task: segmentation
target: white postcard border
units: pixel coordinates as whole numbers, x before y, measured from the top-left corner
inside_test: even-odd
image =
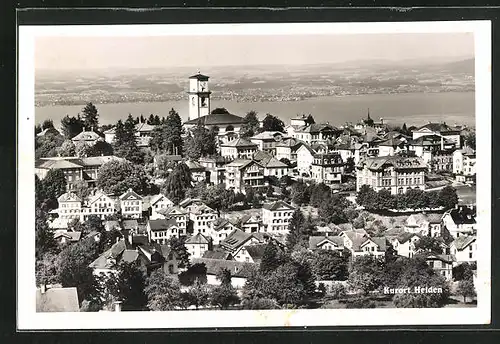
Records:
[[[491,323],[491,59],[491,21],[454,21],[447,22],[335,23],[245,24],[135,25],[95,26],[19,26],[18,105],[18,142],[17,273],[18,330],[86,329],[143,329],[166,328],[213,328],[291,326],[354,326],[483,324]],[[34,91],[34,43],[37,36],[110,36],[219,35],[267,35],[414,33],[434,33],[473,32],[475,41],[475,84],[477,147],[477,188],[478,192],[477,205],[478,243],[477,308],[417,309],[345,309],[238,311],[200,311],[93,313],[35,313],[35,279],[34,258],[35,254],[34,225],[35,218],[34,195],[34,153],[33,130],[35,122]]]

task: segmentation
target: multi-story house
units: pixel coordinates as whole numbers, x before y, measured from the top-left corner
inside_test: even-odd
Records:
[[[218,215],[216,211],[208,206],[204,204],[199,204],[201,205],[196,205],[190,208],[189,213],[189,218],[192,223],[193,234],[202,233],[200,234],[209,235],[212,224],[218,217]]]
[[[140,147],[148,147],[152,136],[153,131],[156,126],[145,123],[138,123],[135,127],[136,144]],[[115,127],[114,127],[104,132],[105,137],[105,141],[111,144],[113,143],[115,135]]]
[[[323,183],[327,185],[338,184],[342,182],[342,175],[344,174],[345,164],[340,154],[334,153],[328,153],[326,154],[315,154],[313,162],[311,166],[311,176],[316,183]]]
[[[444,228],[449,232],[451,236],[457,238],[464,235],[475,235],[476,231],[476,207],[474,206],[457,205],[456,207],[447,211],[443,216],[442,220]]]
[[[350,143],[344,143],[340,142],[342,143],[335,143],[331,149],[330,153],[338,153],[341,157],[344,162],[347,162],[350,158],[354,159],[354,150],[355,152],[354,146]]]
[[[219,245],[221,241],[225,239],[232,231],[239,228],[228,219],[222,218],[218,218],[210,223],[210,229],[208,233],[209,238],[210,236],[214,245]]]
[[[190,259],[199,258],[203,257],[204,253],[210,249],[210,240],[201,233],[198,233],[188,238],[185,242],[185,245]]]
[[[58,216],[61,220],[67,220],[68,222],[74,219],[78,219],[79,221],[83,221],[82,210],[82,201],[75,193],[69,192],[65,193],[58,197],[58,204],[59,206],[57,210]]]
[[[343,240],[343,246],[350,251],[352,259],[363,255],[372,255],[378,258],[381,258],[385,256],[387,245],[387,241],[386,237],[370,237],[367,232],[361,229],[342,231],[339,235]]]
[[[453,161],[454,149],[449,149],[447,150],[438,150],[433,153],[427,152],[423,154],[424,161],[428,161],[429,159],[426,155],[430,155],[430,171],[435,172],[453,172]]]
[[[221,149],[221,156],[225,158],[234,159],[251,159],[253,155],[258,149],[258,145],[243,138],[238,138],[231,141],[220,145]]]
[[[233,259],[238,262],[240,262],[260,264],[266,248],[268,244],[253,244],[251,245],[246,245],[242,246],[239,250],[235,252]]]
[[[389,240],[397,254],[400,256],[411,258],[416,254],[415,246],[416,242],[420,241],[421,235],[419,234],[406,232],[394,237]]]
[[[433,123],[429,122],[429,123],[412,132],[413,140],[417,139],[423,136],[436,135],[442,137],[450,142],[454,142],[457,147],[460,147],[460,130],[452,128],[445,123]]]
[[[237,159],[226,165],[225,164],[226,174],[225,172],[226,180],[225,185],[226,189],[233,190],[236,192],[240,192],[245,193],[246,187],[251,187],[257,189],[265,187],[265,175],[264,177],[265,170],[264,166],[257,162],[252,160],[241,159]]]
[[[156,219],[174,219],[179,230],[179,235],[182,236],[186,235],[189,216],[187,212],[177,206],[171,206],[166,208],[162,208],[156,211],[157,217]]]
[[[262,221],[262,217],[259,215],[252,215],[248,214],[241,217],[238,222],[238,226],[245,232],[249,233],[253,233],[260,232],[261,229],[263,225]]]
[[[160,219],[165,218],[165,216],[161,214],[158,213],[159,210],[171,207],[175,204],[164,195],[163,194],[159,194],[153,196],[150,201],[151,210],[151,214],[150,219]]]
[[[155,242],[161,244],[167,244],[169,239],[174,237],[179,239],[180,235],[180,230],[175,219],[173,218],[166,219],[148,220],[146,227],[148,238],[150,242]]]
[[[250,142],[257,144],[258,150],[264,151],[269,153],[274,156],[276,155],[276,148],[277,144],[281,142],[282,140],[286,138],[285,134],[281,132],[277,131],[264,131],[250,138]]]
[[[142,218],[143,204],[143,198],[131,189],[130,188],[119,197],[121,213],[124,218]]]
[[[454,150],[456,145],[454,141],[439,135],[426,135],[422,136],[418,136],[418,137],[408,141],[408,149],[413,152],[414,152],[416,156],[423,158],[426,163],[430,163],[431,158],[439,151],[447,151]]]
[[[408,217],[405,223],[404,230],[409,233],[419,234],[424,236],[437,237],[441,236],[441,232],[442,226],[441,227],[442,219],[443,215],[434,213],[422,213],[418,214],[413,214]]]
[[[451,254],[455,256],[455,261],[459,264],[466,262],[469,263],[475,262],[477,260],[476,255],[477,249],[476,236],[472,235],[468,236],[467,235],[458,237],[450,244],[450,248]]]
[[[245,257],[242,255],[241,250],[244,247],[254,245],[262,244],[266,243],[265,239],[258,236],[254,233],[246,233],[238,229],[234,229],[225,239],[220,242],[220,247],[225,251],[230,253],[234,260],[245,261]]]
[[[280,178],[288,174],[289,167],[284,163],[280,161],[268,153],[259,151],[253,155],[253,160],[257,162],[264,167],[264,176],[269,177],[273,177]]]
[[[88,201],[82,209],[83,219],[84,221],[88,219],[89,216],[93,215],[97,216],[103,220],[108,216],[115,214],[117,210],[116,201],[108,195],[103,192],[102,190],[98,190],[94,195],[90,196]]]
[[[50,169],[58,169],[62,170],[66,178],[68,191],[74,190],[75,183],[82,181],[86,182],[89,187],[95,187],[96,183],[97,175],[99,168],[104,164],[111,161],[125,161],[125,159],[113,156],[100,156],[96,157],[86,157],[82,158],[72,157],[64,157],[44,158],[38,159],[35,163],[35,173],[40,179],[44,179]]]
[[[310,146],[306,144],[302,144],[296,151],[297,157],[297,170],[300,176],[310,177],[311,173],[311,167],[314,160],[314,156],[315,152]]]
[[[221,184],[225,182],[225,169],[224,165],[229,162],[227,159],[220,156],[215,157],[202,157],[198,160],[200,164],[205,167],[206,175],[206,181],[211,183],[215,185],[217,184]]]
[[[205,181],[206,179],[206,171],[204,166],[197,162],[195,161],[189,160],[184,163],[188,166],[188,167],[191,173],[191,177],[194,182],[198,182]]]
[[[427,254],[426,261],[429,266],[434,269],[435,273],[444,277],[448,280],[452,280],[452,275],[453,263],[454,263],[452,255],[436,254]]]
[[[405,157],[394,155],[396,156],[386,156],[382,157],[366,158],[360,161],[356,167],[357,175],[357,192],[364,185],[370,186],[376,191],[383,189],[387,189],[393,194],[403,194],[409,189],[417,189],[425,190],[425,175],[427,167],[421,158],[417,157]]]
[[[329,140],[334,139],[340,132],[340,130],[327,123],[314,123],[309,125],[297,126],[289,126],[286,131],[294,138],[301,140],[310,145],[318,143],[324,143]]]
[[[342,254],[344,248],[343,243],[344,245],[344,239],[339,236],[326,236],[323,235],[319,236],[309,236],[309,249],[314,251],[319,249],[336,251]]]
[[[453,154],[453,172],[455,175],[457,181],[471,183],[475,181],[476,173],[476,156],[474,151],[467,147],[461,150],[456,150]]]
[[[287,159],[292,162],[297,160],[297,150],[304,142],[294,138],[287,138],[276,144],[276,153],[275,157],[279,160],[283,159]]]
[[[391,137],[378,143],[378,156],[392,156],[402,151],[406,151],[407,150],[406,139],[402,138]]]
[[[284,235],[288,234],[289,230],[288,228],[290,220],[295,210],[295,208],[283,201],[280,200],[270,204],[264,204],[262,211],[262,217],[263,229],[265,232]]]

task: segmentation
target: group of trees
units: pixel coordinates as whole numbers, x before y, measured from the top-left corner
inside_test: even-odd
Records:
[[[168,154],[183,155],[183,142],[182,135],[183,131],[181,118],[177,112],[172,108],[167,117],[161,124],[155,120],[151,122],[158,126],[156,126],[153,131],[150,143],[151,150]]]
[[[213,209],[218,210],[227,210],[236,203],[243,201],[245,196],[241,194],[236,194],[231,190],[227,190],[223,184],[213,185],[209,185],[203,182],[199,182],[191,189],[187,190],[186,197],[197,198],[201,199],[203,202]]]
[[[213,127],[209,130],[200,121],[197,126],[193,128],[185,139],[184,145],[185,155],[193,160],[197,160],[202,157],[210,156],[216,154],[217,148],[217,139],[218,127]]]
[[[97,175],[96,184],[98,188],[109,194],[120,195],[128,189],[130,188],[141,194],[146,194],[149,187],[148,178],[142,166],[134,164],[128,161],[123,161],[113,160],[102,165],[99,169]]]
[[[114,153],[116,156],[124,158],[134,163],[139,164],[144,162],[144,154],[140,149],[137,144],[137,135],[136,137],[137,130],[135,121],[133,117],[129,114],[126,121],[119,120],[115,127],[115,134],[112,145],[113,147]]]
[[[188,167],[185,163],[178,163],[174,168],[172,172],[168,174],[167,178],[161,187],[161,192],[169,199],[177,205],[181,200],[185,198],[186,192],[188,189],[192,187],[192,180],[191,173]]]
[[[300,261],[294,260],[290,254],[286,252],[275,243],[271,241],[266,247],[258,270],[252,271],[245,284],[243,291],[243,307],[249,309],[261,308],[290,307],[295,307],[307,303],[310,297],[314,295],[315,290],[314,277],[308,262],[306,260]]]
[[[360,205],[369,210],[383,210],[396,209],[400,210],[413,209],[434,209],[442,207],[446,210],[454,207],[458,202],[458,197],[455,187],[447,186],[438,191],[432,191],[426,192],[419,189],[409,189],[405,194],[392,195],[389,190],[383,189],[377,192],[367,185],[363,185],[360,189],[356,198],[356,202]]]

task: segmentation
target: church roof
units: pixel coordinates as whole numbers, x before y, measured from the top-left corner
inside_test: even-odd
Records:
[[[197,73],[197,74],[190,76],[189,79],[208,80],[209,78],[209,77],[200,73]]]
[[[190,124],[197,125],[199,120],[202,125],[227,125],[231,124],[236,125],[240,125],[244,122],[244,118],[228,113],[212,114],[186,121],[184,124]]]

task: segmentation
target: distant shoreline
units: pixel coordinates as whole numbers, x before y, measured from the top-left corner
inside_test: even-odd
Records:
[[[290,97],[290,99],[277,100],[263,99],[250,100],[230,99],[223,97],[216,97],[212,98],[212,101],[228,101],[240,103],[263,103],[298,102],[307,100],[324,98],[329,97],[341,98],[371,95],[385,95],[408,94],[425,94],[448,93],[474,93],[475,89],[456,90],[442,89],[444,90],[426,91],[417,91],[409,92],[410,91],[381,92],[347,93],[343,94],[321,95],[305,97]],[[172,99],[166,98],[164,99],[141,99],[135,100],[125,99],[122,101],[114,101],[100,102],[90,99],[88,100],[96,105],[111,104],[138,103],[178,102],[185,99]],[[35,108],[39,108],[59,106],[84,106],[87,102],[84,101],[78,102],[56,103],[38,102],[35,99]]]

